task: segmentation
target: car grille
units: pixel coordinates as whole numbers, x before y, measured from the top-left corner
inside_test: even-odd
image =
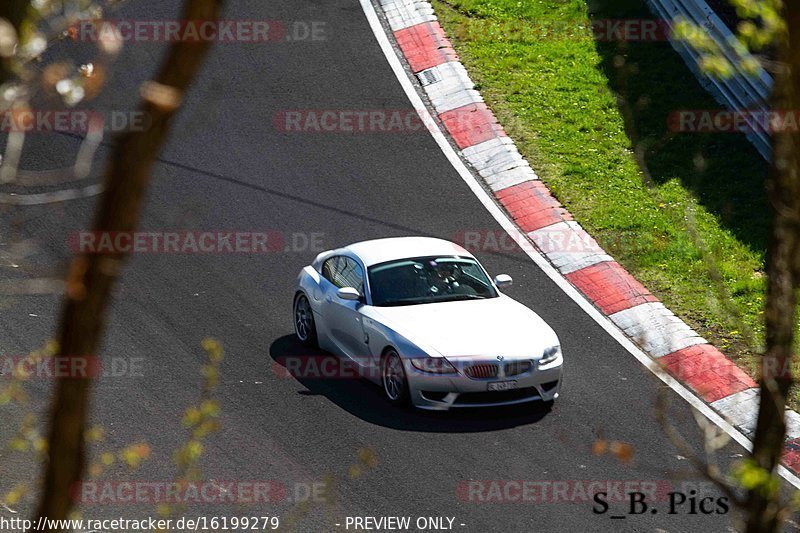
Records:
[[[497,376],[499,372],[499,368],[497,364],[476,364],[465,369],[466,373],[469,377],[483,379],[493,378]]]
[[[505,376],[514,376],[528,372],[531,368],[533,364],[529,361],[517,361],[515,362],[507,363],[504,368]]]
[[[501,403],[539,398],[538,390],[534,387],[528,387],[526,388],[516,389],[508,391],[476,392],[470,393],[463,393],[458,396],[455,403],[463,405],[476,404],[490,404]]]

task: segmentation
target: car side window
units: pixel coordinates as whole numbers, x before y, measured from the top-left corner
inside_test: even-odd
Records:
[[[337,256],[324,261],[322,269],[322,275],[335,286],[339,288],[346,287],[351,287],[356,289],[363,294],[364,288],[363,273],[361,268],[355,260],[344,256]]]
[[[322,270],[322,276],[333,284],[338,286],[335,280],[335,276],[337,264],[340,259],[339,255],[334,257],[330,258],[323,263]]]
[[[336,266],[335,283],[338,287],[351,287],[356,289],[363,295],[363,273],[361,268],[356,261],[348,257],[341,257]]]

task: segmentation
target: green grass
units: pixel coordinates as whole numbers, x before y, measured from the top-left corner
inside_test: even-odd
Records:
[[[755,376],[754,358],[763,343],[764,256],[769,225],[764,182],[768,166],[742,134],[670,133],[666,118],[677,109],[721,109],[700,85],[668,42],[634,43],[596,41],[591,35],[590,20],[653,18],[641,0],[593,0],[589,13],[586,0],[433,0],[435,9],[457,52],[492,109],[544,182],[600,244],[679,316]]]

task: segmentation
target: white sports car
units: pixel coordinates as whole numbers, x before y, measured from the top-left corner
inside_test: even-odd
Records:
[[[366,241],[322,253],[300,272],[297,281],[293,309],[295,331],[299,341],[353,360],[362,375],[382,386],[387,400],[396,405],[411,403],[420,408],[438,410],[460,407],[482,407],[514,404],[538,400],[550,402],[559,396],[563,361],[559,340],[553,330],[533,311],[499,291],[512,283],[510,276],[500,274],[492,280],[474,256],[457,244],[438,239],[422,237],[402,237]]]

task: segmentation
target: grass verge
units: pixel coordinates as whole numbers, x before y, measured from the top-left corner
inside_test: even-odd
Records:
[[[597,38],[590,27],[609,20],[654,18],[641,0],[591,0],[553,0],[433,0],[436,12],[461,59],[491,108],[545,183],[598,242],[672,310],[755,377],[757,356],[763,343],[764,258],[768,226],[764,181],[768,166],[741,133],[674,133],[667,123],[673,111],[721,109],[697,81],[667,41],[637,42]],[[800,395],[795,391],[792,407],[800,407]]]

